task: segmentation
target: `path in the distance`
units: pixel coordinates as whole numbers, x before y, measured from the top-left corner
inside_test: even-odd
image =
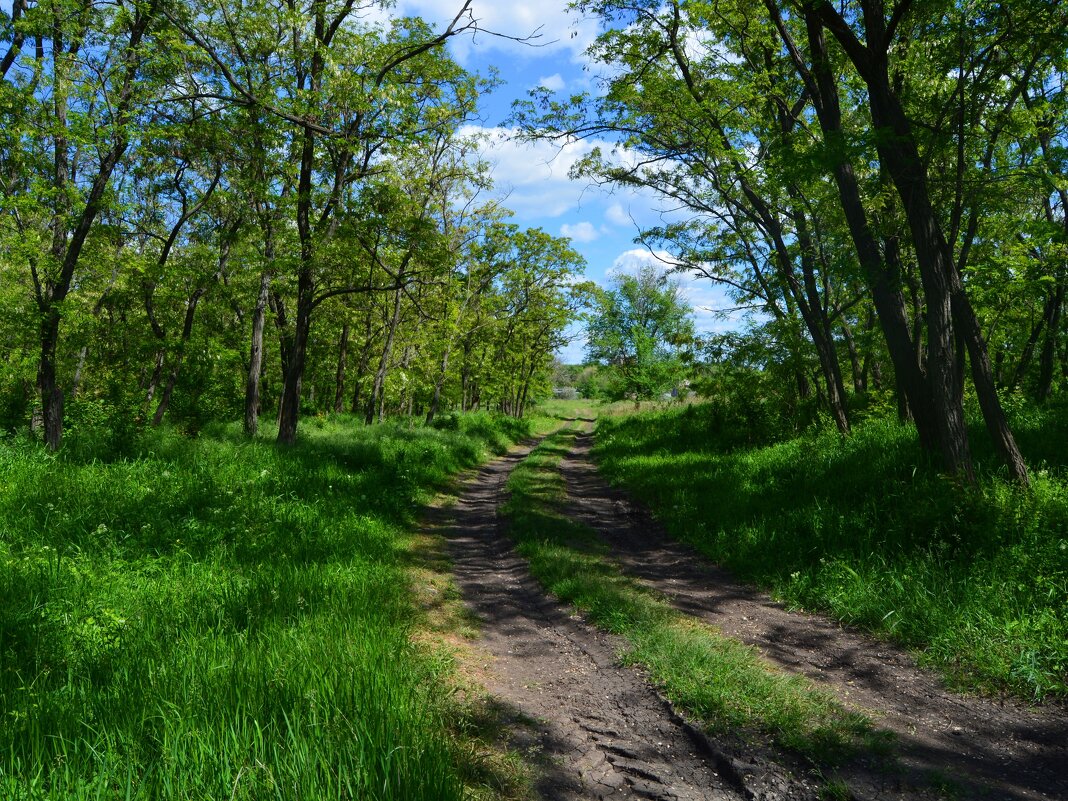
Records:
[[[949,693],[931,673],[918,668],[909,656],[893,646],[844,628],[824,617],[790,612],[702,559],[693,550],[669,539],[650,516],[600,479],[588,456],[593,435],[581,434],[560,467],[568,488],[567,516],[596,530],[612,548],[612,556],[626,572],[667,596],[677,608],[716,626],[725,634],[756,646],[770,661],[787,670],[804,674],[836,693],[844,702],[869,713],[878,726],[896,733],[904,765],[913,773],[895,776],[882,775],[859,764],[844,774],[857,797],[896,799],[928,797],[922,787],[932,775],[947,775],[957,785],[958,798],[997,801],[1062,801],[1068,798],[1068,713],[1057,708],[1033,710],[1012,702],[998,703]]]
[[[541,774],[536,786],[543,798],[557,801],[636,798],[687,801],[754,799],[813,799],[812,788],[773,764],[761,765],[762,793],[752,793],[732,762],[710,750],[707,743],[671,710],[635,669],[621,666],[616,656],[620,643],[571,615],[547,597],[529,574],[525,561],[515,554],[497,516],[503,485],[512,468],[531,450],[528,446],[485,466],[464,488],[456,505],[437,511],[431,521],[447,541],[456,580],[465,600],[480,620],[482,636],[478,646],[492,657],[481,681],[487,690],[515,713],[515,718],[528,720],[526,746],[540,752]]]

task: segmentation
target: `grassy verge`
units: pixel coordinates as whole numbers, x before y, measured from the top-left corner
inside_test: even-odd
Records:
[[[1024,493],[985,471],[976,490],[963,490],[922,460],[912,431],[893,422],[870,420],[846,440],[828,432],[761,447],[729,448],[730,432],[719,431],[715,409],[709,405],[607,420],[599,426],[595,454],[603,473],[652,508],[670,532],[745,579],[761,584],[796,606],[827,611],[850,623],[880,632],[921,651],[924,660],[941,668],[959,687],[1016,694],[1024,698],[1068,697],[1068,489],[1063,466],[1048,464],[1034,474],[1034,490]],[[1022,443],[1041,448],[1051,457],[1048,422],[1036,416],[1017,425]],[[980,449],[985,465],[995,463]]]
[[[528,433],[528,425],[475,414],[432,429],[387,425],[363,429],[343,420],[309,420],[296,447],[285,450],[220,429],[192,441],[163,430],[141,441],[138,455],[111,462],[94,461],[84,449],[53,456],[25,443],[0,443],[0,794],[7,799],[300,799],[461,799],[486,778],[470,741],[456,734],[465,724],[448,689],[450,663],[413,634],[422,614],[411,594],[414,514],[451,475]]]
[[[670,699],[713,730],[742,732],[774,739],[778,744],[824,764],[833,761],[870,733],[866,720],[841,708],[829,694],[817,690],[801,677],[783,675],[761,661],[755,651],[674,610],[669,604],[622,574],[607,555],[605,546],[593,532],[564,518],[557,510],[565,492],[557,467],[576,433],[573,426],[546,439],[513,473],[509,481],[510,498],[505,508],[520,552],[529,560],[532,574],[554,595],[584,611],[594,623],[627,639],[633,648],[625,657],[644,666]]]

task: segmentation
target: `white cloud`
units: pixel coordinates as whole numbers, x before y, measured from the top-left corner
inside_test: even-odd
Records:
[[[473,36],[459,37],[452,42],[459,58],[464,59],[471,49],[495,50],[513,54],[525,55],[567,52],[573,61],[581,61],[583,53],[597,35],[597,22],[568,11],[569,0],[541,0],[537,2],[501,2],[497,0],[473,0],[471,11],[481,31]],[[440,26],[450,22],[463,5],[462,0],[399,0],[393,13],[399,15],[419,15]],[[535,36],[529,43],[514,40]]]
[[[543,87],[551,91],[556,92],[563,90],[566,84],[560,73],[555,73],[552,75],[539,78],[537,86]]]
[[[611,224],[619,226],[630,226],[633,224],[632,219],[628,211],[624,209],[621,203],[616,202],[610,205],[605,212],[605,219]]]
[[[666,250],[651,251],[640,248],[635,248],[620,253],[615,259],[611,268],[606,271],[606,276],[610,279],[620,275],[635,275],[644,267],[652,267],[659,272],[667,272],[671,266],[679,264]]]
[[[601,140],[573,141],[561,145],[550,142],[525,143],[518,140],[515,129],[495,127],[466,126],[460,133],[465,136],[479,136],[483,138],[481,153],[492,165],[494,182],[499,193],[506,196],[505,205],[514,210],[520,218],[555,218],[580,208],[585,194],[590,191],[599,196],[599,190],[592,189],[584,182],[569,179],[569,171],[579,160],[599,146],[603,152],[612,152],[612,143]],[[631,159],[632,154],[618,152],[617,157],[621,162]],[[651,203],[647,200],[641,205],[648,207]],[[638,193],[628,195],[637,199]]]
[[[565,223],[561,226],[560,231],[561,235],[569,238],[576,242],[585,243],[591,242],[595,240],[599,237],[600,233],[589,221],[583,221],[573,225]]]

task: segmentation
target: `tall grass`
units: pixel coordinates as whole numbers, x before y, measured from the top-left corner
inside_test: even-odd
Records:
[[[888,635],[917,650],[961,687],[1028,698],[1068,697],[1068,484],[1049,432],[1065,428],[1059,417],[1035,412],[1017,415],[1017,430],[1031,461],[1040,465],[1031,491],[1022,491],[999,476],[994,459],[979,432],[973,432],[981,467],[978,488],[966,489],[942,475],[921,456],[912,430],[887,420],[869,419],[847,439],[827,431],[760,447],[742,446],[737,437],[719,427],[716,409],[707,405],[601,421],[595,454],[604,473],[649,505],[672,533],[747,580],[767,586],[792,605],[827,611],[846,621]]]
[[[216,429],[193,441],[164,430],[139,441],[136,452],[111,462],[97,461],[85,445],[54,457],[25,442],[0,443],[0,797],[14,799],[458,799],[464,796],[462,748],[451,735],[445,664],[409,636],[418,616],[409,589],[411,525],[421,504],[455,472],[527,433],[527,425],[476,414],[432,429],[388,425],[363,429],[343,420],[308,421],[301,444],[289,449],[243,440],[231,429]]]

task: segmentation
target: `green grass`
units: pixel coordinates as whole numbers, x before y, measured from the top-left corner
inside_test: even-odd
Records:
[[[863,744],[873,745],[877,739],[864,718],[841,708],[829,694],[818,690],[802,677],[785,675],[762,661],[753,649],[729,638],[673,609],[670,604],[621,573],[594,532],[563,517],[558,509],[566,491],[556,466],[569,447],[575,432],[574,426],[550,436],[514,470],[507,485],[511,495],[505,507],[519,551],[529,560],[531,572],[550,592],[586,613],[594,623],[625,638],[633,648],[624,658],[642,665],[672,701],[712,730],[741,733],[758,738],[770,737],[778,744],[821,763],[832,762]]]
[[[884,420],[868,420],[846,440],[829,431],[760,447],[739,447],[737,437],[719,429],[715,407],[707,405],[600,421],[595,454],[603,473],[652,508],[671,533],[747,580],[763,585],[794,606],[826,611],[845,621],[885,634],[921,652],[923,660],[942,669],[956,686],[1035,699],[1068,697],[1068,491],[1063,464],[1040,463],[1031,492],[1020,490],[997,475],[995,461],[977,432],[974,437],[981,469],[978,489],[963,489],[922,459],[912,429]],[[1017,433],[1033,463],[1063,457],[1063,420],[1054,413],[1017,415]]]
[[[411,591],[413,526],[420,508],[453,474],[528,433],[530,425],[475,414],[434,429],[393,424],[362,429],[343,419],[308,420],[298,446],[284,450],[264,441],[246,442],[232,429],[216,429],[192,441],[165,430],[145,436],[134,455],[108,462],[96,461],[85,444],[53,456],[28,443],[0,442],[0,797],[7,799],[460,799],[471,774],[472,746],[455,735],[457,710],[449,689],[449,662],[411,636],[421,617]]]

